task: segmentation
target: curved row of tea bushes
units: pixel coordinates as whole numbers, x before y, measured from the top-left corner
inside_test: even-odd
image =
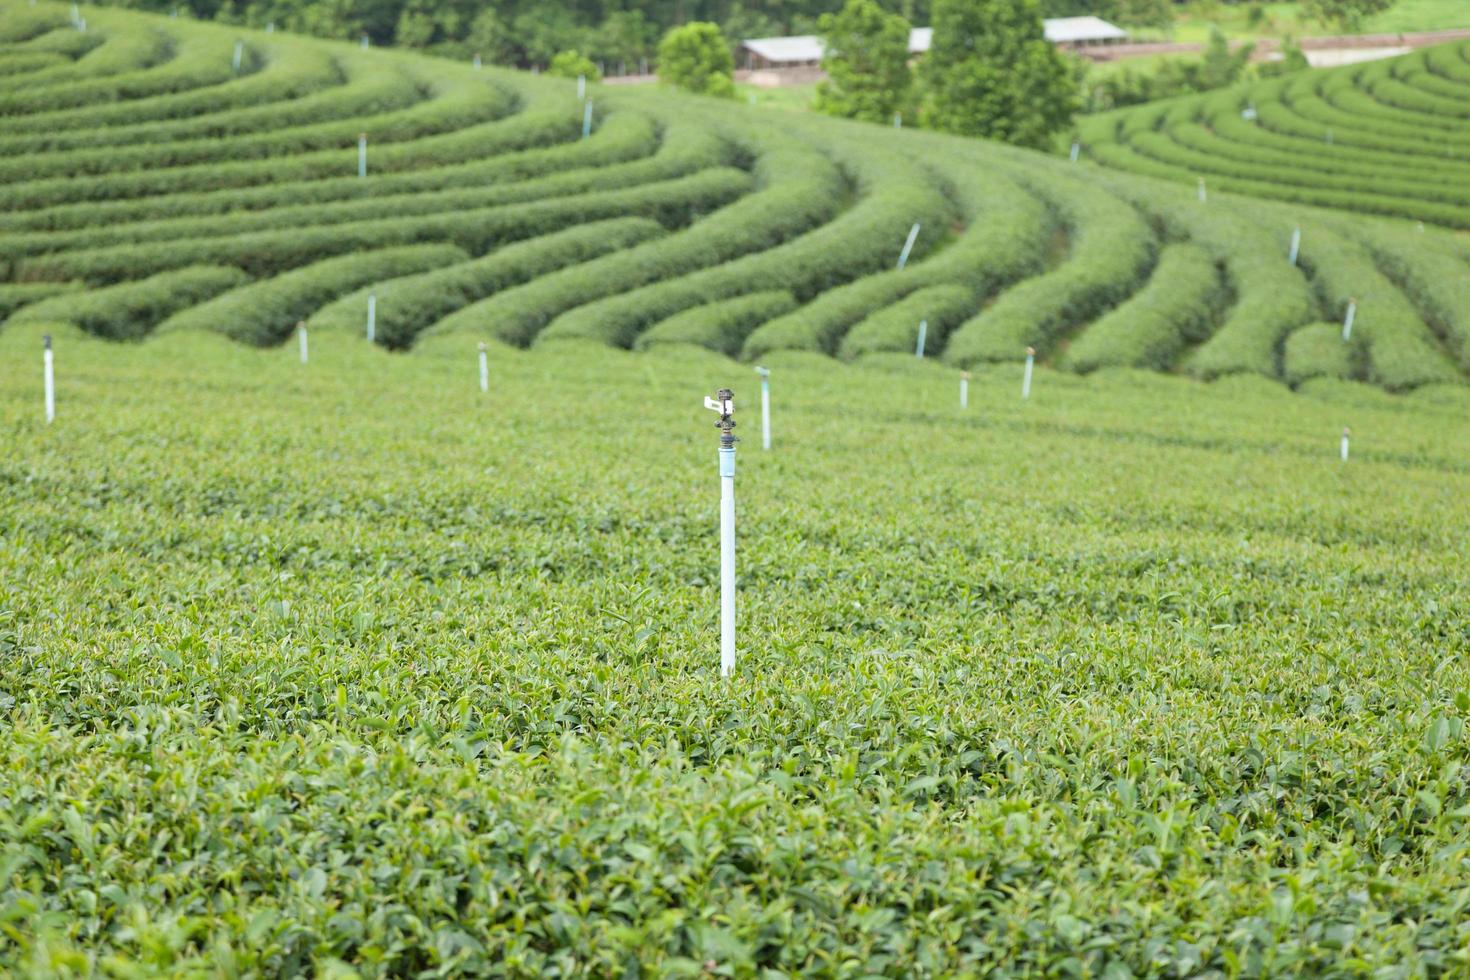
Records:
[[[1022,360],[1029,345],[1045,355],[1068,333],[1130,295],[1144,279],[1155,262],[1155,237],[1146,220],[1135,208],[1104,189],[1070,178],[1056,178],[1035,187],[1061,216],[1070,236],[1070,254],[1058,268],[1024,281],[1001,294],[992,305],[961,325],[952,335],[944,355],[948,361],[964,366],[990,361]]]
[[[617,346],[631,347],[639,333],[651,324],[702,303],[755,291],[788,291],[802,301],[833,286],[894,265],[912,226],[946,228],[953,218],[953,206],[938,182],[907,170],[907,158],[877,146],[844,146],[834,141],[828,144],[840,165],[855,179],[858,198],[849,209],[792,240],[678,277],[634,289],[573,309],[552,320],[537,339],[591,339]],[[916,242],[911,259],[920,260],[935,236]]]
[[[925,355],[932,356],[942,349],[948,333],[974,313],[978,298],[972,286],[956,283],[946,283],[921,288],[858,322],[843,338],[839,351],[840,356],[850,359],[866,354],[885,352],[911,353],[916,351],[920,322],[925,321]]]
[[[788,312],[798,306],[795,297],[788,291],[774,290],[741,295],[688,308],[655,324],[640,334],[635,344],[635,349],[644,349],[660,343],[677,343],[692,344],[732,356],[738,355],[747,336],[759,325]]]
[[[38,52],[34,53],[8,53],[0,52],[0,78],[15,75],[26,74],[50,67],[66,64],[67,60],[61,55]]]
[[[249,212],[268,212],[272,209],[364,200],[489,185],[502,187],[505,201],[523,200],[543,194],[538,189],[514,186],[548,174],[567,176],[567,184],[592,188],[585,177],[667,148],[668,176],[683,174],[684,164],[730,162],[726,143],[699,125],[680,122],[664,128],[665,138],[660,145],[657,122],[635,111],[613,111],[589,139],[515,151],[482,159],[374,176],[366,180],[351,176],[108,201],[56,205],[39,210],[0,214],[0,231],[19,233],[83,229],[129,222],[149,223],[174,218]],[[617,176],[609,184],[618,186]]]
[[[1462,370],[1470,371],[1470,263],[1434,248],[1425,247],[1416,234],[1379,232],[1359,237],[1360,243],[1370,251],[1382,271],[1402,289],[1437,332]]]
[[[89,92],[106,92],[111,76],[130,75],[165,63],[174,55],[176,39],[161,30],[125,30],[121,31],[97,31],[104,40],[73,62],[26,77],[14,79],[7,85],[7,92],[0,95],[0,117],[45,110],[56,107],[48,104],[62,87],[78,82]],[[80,32],[69,26],[67,30],[82,36]],[[115,101],[104,96],[98,101]]]
[[[627,215],[650,217],[669,227],[686,224],[695,217],[740,197],[750,191],[750,176],[740,170],[720,168],[619,191],[592,193],[542,201],[480,209],[443,211],[428,215],[373,220],[201,239],[122,245],[21,259],[12,278],[20,281],[82,279],[96,285],[137,278],[159,270],[199,263],[234,265],[258,278],[277,274],[320,257],[429,241],[450,241],[476,256],[497,245],[543,234],[575,224]]]
[[[0,44],[13,45],[26,44],[57,30],[73,30],[62,8],[49,5],[23,7],[15,5],[5,9],[5,16],[0,19]]]
[[[278,343],[288,335],[295,324],[327,303],[360,286],[392,276],[420,272],[464,262],[469,257],[460,249],[448,244],[427,244],[368,251],[326,259],[287,272],[268,280],[233,289],[172,316],[157,325],[159,331],[190,330],[215,330],[241,342],[262,346]]]
[[[876,309],[891,305],[916,289],[952,282],[968,286],[979,299],[1042,268],[1048,241],[1056,221],[1042,201],[997,169],[990,169],[981,181],[976,179],[976,162],[967,155],[931,151],[925,161],[952,186],[965,228],[958,238],[935,253],[902,269],[880,272],[824,292],[805,305],[758,328],[747,341],[742,352],[746,358],[758,358],[773,350],[787,349],[836,352],[846,332]]]
[[[1341,338],[1341,324],[1320,322],[1303,326],[1292,333],[1286,340],[1283,355],[1283,375],[1288,382],[1294,385],[1317,378],[1351,379],[1361,377],[1366,372],[1356,364],[1362,353],[1361,349],[1344,342]]]
[[[84,284],[71,282],[59,283],[0,283],[0,324],[22,307],[56,296],[81,290]]]
[[[238,269],[214,266],[191,266],[102,289],[68,293],[27,306],[11,317],[10,323],[36,322],[72,324],[87,332],[114,340],[139,340],[171,315],[190,309],[226,291],[240,287],[249,282],[249,277]]]
[[[368,293],[375,295],[375,342],[391,348],[406,348],[431,323],[485,297],[558,270],[661,237],[665,232],[664,226],[646,218],[615,218],[581,225],[502,247],[478,259],[415,275],[400,275],[395,269],[391,278],[373,283],[319,310],[309,320],[310,327],[361,333],[365,330]]]
[[[100,248],[117,244],[191,240],[281,230],[297,227],[310,228],[353,222],[482,209],[504,204],[607,191],[677,177],[718,163],[714,140],[707,140],[692,153],[656,157],[630,165],[621,174],[613,167],[516,183],[370,197],[328,204],[277,207],[267,210],[127,223],[112,222],[101,227],[85,227],[70,231],[17,234],[0,241],[0,262],[13,262],[25,256],[56,253],[75,248]],[[657,139],[651,119],[620,113],[619,128],[640,149],[650,149]]]
[[[263,69],[229,84],[121,104],[17,118],[12,122],[28,124],[24,132],[12,132],[10,125],[0,137],[0,155],[60,151],[242,133],[285,125],[300,125],[323,119],[409,104],[420,96],[412,86],[400,93],[397,83],[400,73],[368,65],[357,59],[338,59],[315,47],[281,44],[265,49]],[[162,119],[137,119],[134,113],[147,114],[143,101],[172,101],[174,112]]]
[[[1362,351],[1353,355],[1366,365],[1366,379],[1393,391],[1407,390],[1425,384],[1457,380],[1460,374],[1438,346],[1409,299],[1380,272],[1365,249],[1322,226],[1305,226],[1301,260],[1312,272],[1314,283],[1330,314],[1341,315],[1350,301],[1355,301],[1357,311],[1350,343]]]
[[[556,317],[582,305],[772,248],[833,218],[846,204],[850,189],[839,168],[821,153],[798,141],[759,134],[746,137],[758,151],[755,169],[759,189],[730,206],[710,214],[676,234],[569,269],[562,270],[467,307],[438,322],[430,329],[436,333],[466,332],[525,347]]]
[[[1125,302],[1091,324],[1072,343],[1062,358],[1063,365],[1082,373],[1104,367],[1133,367],[1165,370],[1173,366],[1187,346],[1203,342],[1211,333],[1224,292],[1221,273],[1210,254],[1194,244],[1166,245],[1148,283]]]

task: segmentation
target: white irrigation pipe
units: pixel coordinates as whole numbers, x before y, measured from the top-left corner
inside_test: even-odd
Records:
[[[478,358],[480,389],[482,393],[488,393],[489,387],[489,376],[487,346],[483,341],[478,344]]]
[[[705,407],[720,413],[719,473],[721,484],[720,515],[720,633],[721,677],[732,675],[735,665],[736,590],[735,527],[735,451],[733,431],[733,392],[729,389],[720,389],[714,398],[705,397]]]
[[[1349,300],[1345,316],[1342,333],[1342,340],[1345,342],[1350,340],[1352,331],[1354,325],[1356,312],[1356,305],[1355,300]]]
[[[1340,457],[1342,462],[1346,463],[1349,458],[1349,444],[1350,430],[1348,427],[1344,427],[1342,434],[1340,446]]]
[[[1029,399],[1033,373],[1035,352],[1034,347],[1026,347],[1026,357],[1023,377],[1022,394],[1022,399]]]
[[[593,111],[593,101],[589,99],[585,103],[583,116],[582,133],[582,138],[587,139],[591,134]]]
[[[266,33],[270,34],[274,32],[274,22],[272,21],[267,23],[265,30]]]
[[[234,72],[238,73],[241,68],[243,52],[243,42],[238,40],[235,42],[232,60],[232,67]]]
[[[904,268],[914,245],[920,230],[920,223],[915,222],[911,228],[898,260],[897,267],[900,271]]]
[[[370,46],[370,40],[368,34],[365,33],[361,35],[361,47],[367,50]]]
[[[367,133],[360,133],[358,144],[358,174],[359,178],[365,178],[367,174]]]
[[[1074,140],[1071,145],[1070,156],[1070,162],[1074,163],[1078,162],[1080,154],[1080,142]]]
[[[303,321],[298,323],[298,329],[299,355],[300,363],[304,364],[308,364],[308,337],[306,323]]]
[[[927,330],[927,320],[921,319],[919,326],[916,344],[915,356],[920,359],[924,358]]]
[[[1291,240],[1289,259],[1290,264],[1294,266],[1297,265],[1302,234],[1300,228],[1296,228],[1293,232]]]
[[[43,339],[44,344],[43,355],[44,403],[45,420],[48,424],[54,422],[55,412],[55,396],[54,361],[51,336],[47,334]]]
[[[579,74],[577,81],[577,96],[578,100],[584,100],[586,96],[586,76]]]
[[[898,129],[902,127],[902,113],[895,112],[893,119],[893,124],[894,128]]]
[[[770,395],[769,382],[770,370],[764,367],[756,367],[756,371],[761,378],[761,411],[762,445],[763,450],[769,450],[771,446],[770,421]]]
[[[375,343],[376,331],[376,298],[375,293],[370,293],[367,300],[366,338],[369,343]]]
[[[477,51],[473,56],[473,67],[477,70],[481,69],[482,63],[481,54]]]
[[[968,393],[970,373],[966,371],[961,373],[959,391],[959,404],[962,409],[968,407]]]
[[[1207,199],[1206,181],[1202,176],[1198,180],[1198,190],[1197,195],[1200,203],[1206,203]]]

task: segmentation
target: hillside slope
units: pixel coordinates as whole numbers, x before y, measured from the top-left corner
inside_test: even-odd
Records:
[[[976,141],[756,110],[648,89],[591,90],[589,111],[571,82],[345,45],[88,7],[81,31],[64,5],[0,2],[0,314],[17,323],[68,323],[120,340],[179,330],[214,330],[251,344],[279,343],[303,320],[312,329],[364,336],[371,302],[375,342],[404,349],[428,335],[528,345],[575,338],[631,348],[681,341],[752,359],[783,348],[848,357],[913,350],[924,320],[927,352],[959,366],[1020,359],[1031,345],[1043,360],[1078,371],[1130,366],[1214,376],[1247,371],[1285,380],[1345,375],[1396,390],[1462,380],[1470,359],[1470,300],[1453,286],[1467,267],[1463,243],[1436,231],[1212,194],[1203,204],[1187,189]],[[1342,349],[1290,341],[1300,331],[1338,320],[1355,300],[1356,328]],[[913,225],[920,227],[907,267],[895,267]],[[1287,261],[1295,228],[1303,231],[1299,263]],[[359,134],[366,137],[366,176],[359,176]]]

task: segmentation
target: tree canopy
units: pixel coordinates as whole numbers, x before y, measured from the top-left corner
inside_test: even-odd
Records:
[[[910,24],[901,15],[888,13],[873,0],[848,0],[840,13],[823,15],[819,24],[825,47],[822,66],[829,77],[817,85],[814,108],[827,114],[876,122],[886,122],[905,108],[910,95],[912,79],[908,63]]]
[[[694,93],[730,98],[734,96],[733,74],[734,62],[729,46],[716,24],[705,22],[693,22],[670,30],[658,47],[658,73],[661,80]]]

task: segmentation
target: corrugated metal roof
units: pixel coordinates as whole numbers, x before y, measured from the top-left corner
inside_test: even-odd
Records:
[[[743,42],[744,48],[772,63],[795,63],[820,61],[823,55],[823,45],[820,37],[815,35],[751,39]],[[1095,16],[1046,19],[1043,23],[1045,38],[1054,43],[1078,43],[1082,42],[1127,39],[1127,32]],[[932,27],[911,29],[909,46],[910,54],[920,54],[928,51],[932,41]]]

